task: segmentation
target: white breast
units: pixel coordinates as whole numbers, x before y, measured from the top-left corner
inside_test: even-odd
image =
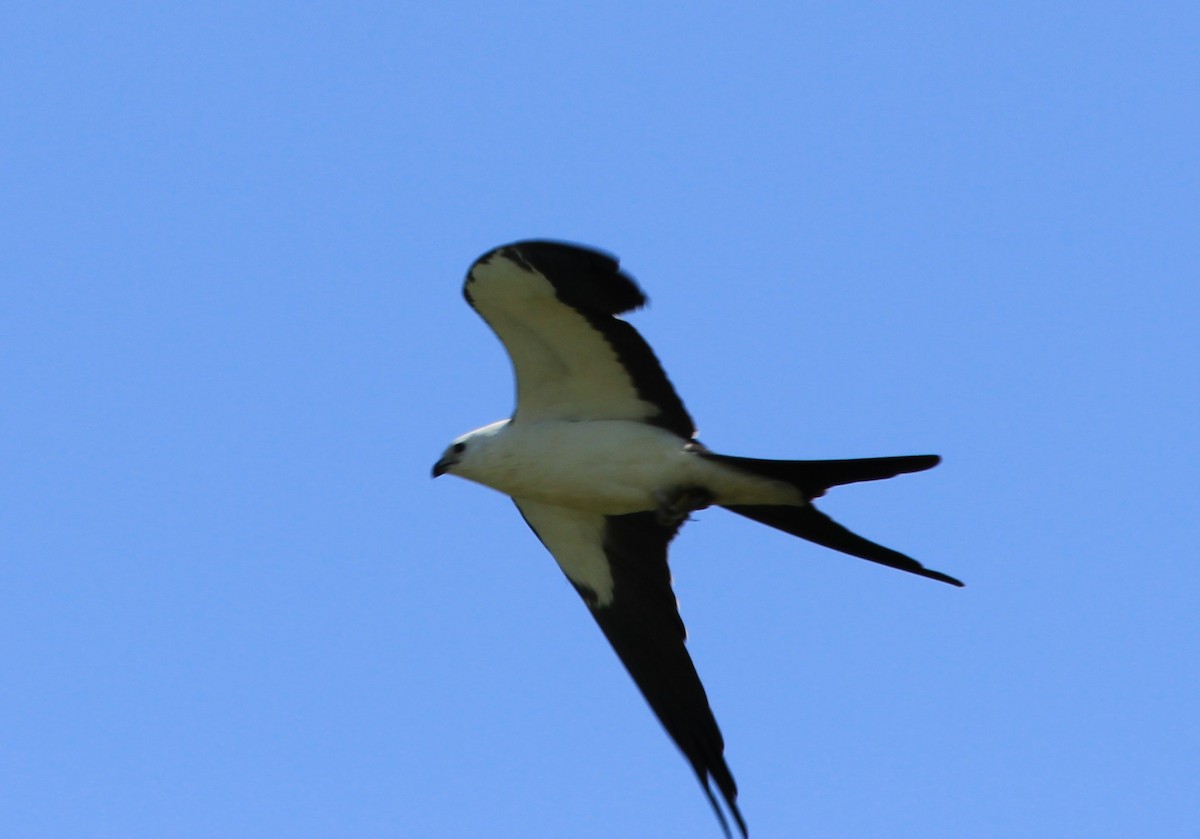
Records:
[[[731,470],[696,454],[695,444],[667,431],[639,422],[618,420],[572,421],[555,420],[529,423],[516,422],[491,425],[469,446],[470,456],[454,470],[458,475],[520,498],[609,516],[656,509],[656,493],[687,487],[703,487],[712,492],[717,503],[796,503],[801,500],[791,487]]]
[[[686,480],[692,458],[685,450],[686,441],[669,432],[638,422],[604,420],[600,421],[512,423],[490,437],[456,470],[457,474],[515,497],[611,515],[655,509],[654,491]]]

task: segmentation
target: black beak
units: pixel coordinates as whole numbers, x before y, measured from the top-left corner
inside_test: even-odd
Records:
[[[445,474],[452,462],[445,459],[437,461],[432,469],[432,477],[435,478]]]

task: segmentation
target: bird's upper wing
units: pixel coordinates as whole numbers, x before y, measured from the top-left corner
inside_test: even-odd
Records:
[[[694,433],[694,424],[649,346],[631,325],[614,316],[641,307],[647,300],[632,279],[619,269],[617,259],[598,251],[557,242],[527,241],[496,248],[478,259],[469,270],[463,291],[465,298],[498,335],[513,362],[517,384],[516,421],[614,419],[643,421],[672,431],[689,440]]]
[[[667,561],[667,547],[679,527],[660,525],[654,512],[607,516],[518,499],[517,508],[573,584],[664,727],[687,758],[727,833],[729,828],[708,782],[712,778],[744,837],[747,829],[736,803],[737,788],[724,757],[724,742],[704,690],[685,645],[686,634],[673,593]]]

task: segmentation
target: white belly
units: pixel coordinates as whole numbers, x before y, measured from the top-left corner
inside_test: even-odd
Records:
[[[511,423],[487,442],[486,449],[473,458],[470,468],[457,470],[460,475],[515,497],[613,516],[658,508],[656,493],[686,487],[704,487],[715,493],[718,503],[760,503],[780,496],[781,486],[775,482],[738,474],[698,456],[688,443],[672,433],[638,422],[606,419],[602,421]]]

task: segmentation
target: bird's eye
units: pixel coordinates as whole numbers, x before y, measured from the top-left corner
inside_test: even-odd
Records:
[[[466,443],[459,442],[454,444],[451,448],[452,454],[460,454],[465,451],[466,447]]]

